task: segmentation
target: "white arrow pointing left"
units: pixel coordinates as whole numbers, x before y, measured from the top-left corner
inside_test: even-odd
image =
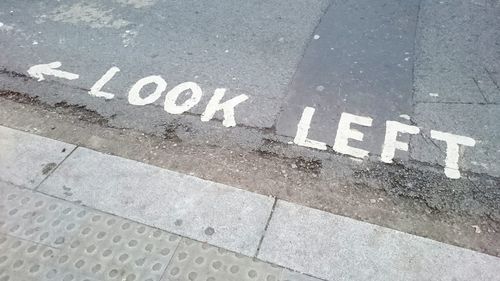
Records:
[[[35,65],[29,68],[28,73],[31,77],[36,78],[40,81],[41,81],[45,80],[44,75],[54,76],[60,78],[62,78],[70,80],[74,80],[79,78],[79,75],[77,74],[72,73],[59,70],[56,69],[62,66],[61,62],[58,61],[46,64]]]

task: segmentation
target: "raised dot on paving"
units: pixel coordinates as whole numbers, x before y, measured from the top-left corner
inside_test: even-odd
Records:
[[[0,249],[0,280],[31,280],[35,281],[48,280],[144,280],[159,281],[180,241],[178,236],[111,215],[92,210],[11,185],[0,181],[0,234]]]
[[[235,253],[203,243],[194,241],[186,238],[183,238],[167,269],[166,274],[161,281],[170,281],[177,280],[181,281],[200,280],[251,281],[279,281],[283,269],[240,254]]]

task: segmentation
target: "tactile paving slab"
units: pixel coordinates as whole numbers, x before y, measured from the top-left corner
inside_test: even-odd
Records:
[[[32,280],[62,280],[66,281],[77,280],[121,280],[126,281],[143,280],[152,281],[160,279],[180,241],[178,236],[111,215],[106,214],[27,190],[20,189],[9,184],[0,182],[0,281]]]
[[[75,146],[70,144],[19,131],[2,126],[0,126],[0,179],[17,185],[35,189],[52,171],[59,164],[74,150]]]
[[[168,267],[163,281],[191,281],[195,280],[212,281],[251,281],[276,281],[281,280],[282,268],[242,255],[235,253],[203,243],[184,238],[181,242],[171,262]]]
[[[78,281],[116,280],[127,281],[194,281],[318,281],[318,280],[265,262],[204,243],[185,238],[122,218],[95,210],[0,181],[0,281],[43,281],[47,280]]]

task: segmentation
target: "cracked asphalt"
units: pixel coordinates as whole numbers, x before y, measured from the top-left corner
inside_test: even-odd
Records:
[[[419,1],[370,0],[244,1],[166,1],[159,0],[41,1],[5,0],[0,5],[0,123],[110,153],[176,170],[355,218],[500,256],[500,83],[500,2],[496,0]],[[185,82],[195,82],[202,91],[200,101],[181,115],[165,112],[165,94],[145,105],[130,104],[129,92],[136,81],[152,75],[162,76],[166,83],[165,93]],[[371,118],[371,126],[351,125],[363,133],[362,142],[351,137],[349,145],[369,152],[367,158],[357,159],[335,148],[342,112]],[[419,134],[400,134],[398,140],[408,143],[408,151],[397,150],[393,164],[380,162],[388,120],[419,127]],[[447,144],[432,137],[432,130],[473,138],[474,147],[460,146],[458,152],[459,179],[451,179],[444,172]],[[226,128],[222,123],[226,118],[219,110],[210,122],[200,120],[216,89],[226,89],[223,101],[242,95],[249,98],[234,107],[235,127]],[[305,107],[315,108],[307,138],[325,144],[326,150],[303,147],[293,142]],[[74,80],[48,75],[41,82],[27,74],[31,66],[61,61],[60,70],[80,76]],[[111,100],[89,95],[89,91],[112,66],[120,69],[101,89],[115,95]],[[147,84],[141,91],[143,99],[156,88]],[[181,104],[190,99],[185,91],[176,103]]]

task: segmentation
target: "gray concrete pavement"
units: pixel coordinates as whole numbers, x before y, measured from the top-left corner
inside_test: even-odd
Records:
[[[165,281],[184,280],[226,280],[230,281],[253,280],[266,280],[310,281],[319,280],[236,253],[163,231],[159,229],[115,216],[8,184],[0,180],[0,280],[6,281],[27,280],[129,280]]]
[[[189,234],[194,239],[206,242],[248,255],[255,254],[265,227],[265,222],[271,211],[275,199],[169,171],[133,161],[107,155],[79,147],[59,168],[56,172],[39,187],[39,191],[71,201],[76,201],[91,207],[184,235]]]
[[[282,201],[278,201],[264,239],[258,257],[285,266],[329,280],[500,280],[499,258],[489,256],[415,236],[360,222]]]
[[[187,176],[137,162],[95,152],[77,147],[35,191],[4,182],[9,176],[9,169],[0,168],[0,279],[7,280],[167,280],[280,280],[297,281],[342,280],[398,280],[402,277],[406,280],[499,280],[499,258],[464,249],[279,200],[270,213],[270,205],[254,203],[268,199],[260,195]],[[32,143],[32,147],[19,147],[18,152],[36,147],[41,150],[54,141],[25,133],[17,132],[17,139],[1,137],[15,146],[19,143]],[[258,252],[249,252],[244,248],[233,247],[235,240],[251,244],[257,242]],[[205,235],[231,237],[225,241],[199,237],[202,228]],[[159,223],[157,219],[173,220],[179,217],[172,225]],[[244,217],[248,205],[252,205],[251,217]],[[147,197],[151,205],[137,203]],[[259,233],[259,241],[253,241],[253,233]],[[206,228],[207,220],[213,227],[213,232]],[[13,162],[12,166],[22,166],[24,162]],[[191,227],[180,230],[185,223]],[[33,169],[30,174],[37,174],[39,170]],[[203,241],[218,244],[218,248]],[[2,128],[3,132],[11,132],[11,129]],[[29,182],[30,175],[26,175],[25,181]]]
[[[0,166],[3,180],[18,185],[30,188],[36,188],[57,166],[64,159],[75,149],[74,145],[63,143],[58,141],[36,136],[30,138],[26,138],[24,133],[1,126],[0,129],[0,153],[1,157]]]
[[[191,238],[207,242],[248,255],[253,255],[257,250],[274,202],[272,198],[162,169],[134,161],[108,155],[63,143],[0,126],[0,140],[4,149],[0,155],[1,181],[11,182],[14,174],[16,186],[32,189],[81,204],[183,235],[189,234]],[[53,161],[49,171],[46,167],[45,161]],[[66,148],[67,153],[62,154],[61,150]],[[39,181],[33,183],[33,177]]]
[[[498,50],[500,5],[496,0],[418,1],[401,2],[389,0],[363,1],[318,0],[233,3],[229,1],[215,3],[204,1],[126,0],[88,1],[67,0],[63,1],[1,1],[0,7],[0,82],[0,124],[168,168],[317,208],[495,255],[500,254],[500,217],[498,111],[500,60]],[[37,161],[32,187],[37,187],[43,174]],[[156,81],[137,92],[131,91],[137,81]],[[80,180],[77,195],[97,206],[99,202],[86,197]],[[314,108],[314,115],[302,116],[305,105]],[[48,162],[47,170],[61,161],[61,155]],[[121,71],[105,76],[111,67],[119,67]],[[239,104],[219,104],[238,97]],[[222,100],[214,99],[216,88],[219,95],[226,89]],[[148,218],[154,217],[138,212],[128,214]],[[138,197],[136,202],[149,202],[150,198]],[[198,89],[189,80],[201,88],[201,99],[197,100]],[[435,139],[437,135],[447,136],[448,141]],[[71,192],[58,190],[59,197]],[[463,142],[457,146],[452,142],[458,139]],[[313,143],[315,148],[303,147]]]

